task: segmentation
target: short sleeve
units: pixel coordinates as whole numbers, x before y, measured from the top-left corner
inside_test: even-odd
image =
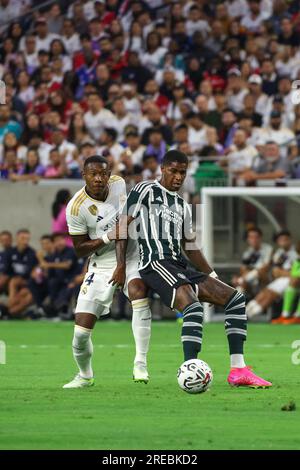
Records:
[[[189,241],[193,240],[195,235],[193,229],[192,215],[192,211],[190,206],[185,200],[184,203],[184,211],[183,230],[183,234],[185,239]]]
[[[69,234],[74,236],[79,235],[84,235],[88,233],[87,225],[85,217],[83,216],[81,211],[75,214],[71,209],[72,205],[68,204],[66,214],[67,223],[68,227]]]
[[[122,213],[124,215],[130,216],[134,218],[136,218],[138,215],[142,205],[144,198],[150,189],[150,185],[145,186],[136,185],[130,192],[127,198],[127,200]]]

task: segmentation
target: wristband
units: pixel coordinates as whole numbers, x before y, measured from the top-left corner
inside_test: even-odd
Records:
[[[209,273],[209,276],[214,278],[218,278],[218,276],[216,272],[215,271],[211,271],[213,272]]]
[[[109,244],[111,241],[108,236],[107,233],[104,233],[103,237],[102,235],[102,239],[105,244]]]

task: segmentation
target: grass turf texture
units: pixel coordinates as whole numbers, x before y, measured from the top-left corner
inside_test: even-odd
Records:
[[[63,390],[61,386],[72,378],[76,371],[72,358],[70,345],[73,331],[72,323],[16,322],[0,322],[0,339],[7,343],[7,365],[0,365],[0,385],[1,401],[0,424],[0,449],[236,449],[300,449],[300,367],[292,364],[291,355],[294,351],[291,347],[292,342],[300,338],[299,326],[250,325],[246,350],[248,363],[254,366],[257,373],[274,382],[274,388],[267,390],[233,389],[227,385],[228,362],[227,343],[222,324],[205,325],[202,358],[211,366],[214,374],[214,381],[210,391],[199,395],[189,395],[177,388],[176,371],[182,360],[179,325],[171,322],[154,323],[153,327],[149,365],[151,379],[148,385],[133,383],[131,377],[134,347],[129,322],[113,323],[109,321],[98,323],[94,333],[94,365],[96,384],[94,388],[79,390]],[[292,412],[281,411],[281,407],[291,401],[296,402],[297,408]]]

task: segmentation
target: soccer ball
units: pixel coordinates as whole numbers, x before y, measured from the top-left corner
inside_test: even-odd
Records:
[[[207,390],[213,379],[213,374],[211,369],[208,364],[203,361],[199,359],[190,359],[182,364],[178,370],[177,374],[177,378],[178,382],[180,388],[185,391],[192,394],[205,392]]]

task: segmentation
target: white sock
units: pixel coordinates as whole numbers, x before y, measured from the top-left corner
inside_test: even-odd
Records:
[[[256,300],[253,300],[249,302],[246,307],[246,313],[249,318],[251,318],[262,313],[263,311],[262,307],[261,306]]]
[[[141,362],[147,365],[147,354],[148,352],[151,333],[151,312],[148,299],[145,298],[132,301],[132,307],[133,311],[132,316],[132,329],[135,341],[136,350],[136,354],[135,358],[134,363]]]
[[[290,312],[286,311],[283,311],[281,316],[285,318],[289,318],[291,316]]]
[[[91,339],[91,330],[80,326],[75,324],[74,331],[74,335],[72,345],[73,352],[73,356],[78,366],[80,372],[80,376],[84,378],[93,378],[93,372],[91,363],[91,359],[93,352],[93,345]]]
[[[244,359],[244,355],[242,354],[231,354],[230,357],[230,364],[231,368],[241,368],[246,367],[246,365]]]

